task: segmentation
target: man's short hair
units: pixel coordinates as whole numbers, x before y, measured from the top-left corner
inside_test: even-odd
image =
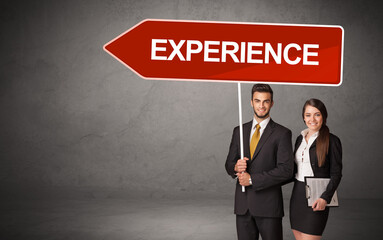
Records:
[[[253,89],[252,87],[252,92],[251,99],[253,99],[253,96],[255,92],[267,92],[271,94],[271,101],[273,101],[273,91],[269,85],[267,84],[254,84]]]

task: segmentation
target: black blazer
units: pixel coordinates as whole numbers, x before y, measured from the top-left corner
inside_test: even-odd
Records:
[[[253,186],[246,187],[246,192],[242,193],[242,188],[238,180],[236,185],[234,214],[244,215],[249,210],[252,216],[267,217],[284,217],[281,184],[289,179],[293,176],[294,164],[291,139],[292,135],[290,130],[270,120],[263,133],[260,139],[254,154],[253,159],[247,162],[247,171],[251,176]],[[234,169],[237,160],[240,159],[240,148],[239,127],[237,126],[233,131],[230,147],[225,166],[227,173],[234,178],[236,177]],[[243,124],[243,130],[244,156],[250,159],[250,139],[252,120],[250,122]]]
[[[318,166],[318,161],[316,153],[316,140],[314,141],[309,150],[310,160],[311,166],[315,177],[322,178],[330,178],[330,181],[327,187],[325,192],[320,197],[324,199],[329,203],[331,201],[332,197],[340,182],[342,177],[342,148],[340,139],[336,136],[330,133],[328,154],[326,155],[325,164],[321,167]],[[304,136],[300,135],[296,139],[294,151],[294,156],[302,141],[303,137]],[[296,174],[297,168],[295,163],[294,171]]]

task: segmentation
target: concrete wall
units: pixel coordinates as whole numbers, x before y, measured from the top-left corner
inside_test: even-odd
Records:
[[[144,19],[151,18],[253,22],[343,25],[345,31],[344,76],[341,87],[324,87],[272,85],[275,92],[275,103],[271,115],[274,120],[290,128],[294,139],[305,126],[300,117],[301,107],[306,99],[314,97],[324,100],[329,112],[328,123],[330,130],[342,139],[344,154],[344,177],[340,187],[342,198],[382,198],[383,169],[381,140],[383,108],[382,89],[382,15],[377,1],[271,1],[15,1],[1,2],[1,19],[0,98],[0,178],[2,188],[69,187],[73,188],[92,187],[129,190],[142,190],[156,194],[205,192],[233,194],[234,182],[226,174],[224,166],[233,127],[238,125],[237,86],[232,83],[204,83],[143,80],[102,50],[104,44]],[[243,84],[244,120],[252,118],[249,103],[251,84]]]

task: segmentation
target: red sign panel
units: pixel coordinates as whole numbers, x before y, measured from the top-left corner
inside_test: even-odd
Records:
[[[342,83],[343,47],[343,28],[339,26],[276,24],[192,21],[164,20],[153,20],[149,19],[141,22],[105,45],[104,49],[143,78],[148,79],[192,80],[207,81],[250,82],[265,82],[269,83],[326,85],[337,86]]]

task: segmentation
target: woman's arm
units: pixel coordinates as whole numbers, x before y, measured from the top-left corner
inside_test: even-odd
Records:
[[[338,186],[341,180],[342,176],[342,148],[340,140],[336,135],[330,134],[330,138],[329,147],[328,157],[326,161],[328,160],[330,165],[330,181],[326,189],[326,190],[321,196],[322,199],[326,200],[327,203],[330,203],[334,193]]]

